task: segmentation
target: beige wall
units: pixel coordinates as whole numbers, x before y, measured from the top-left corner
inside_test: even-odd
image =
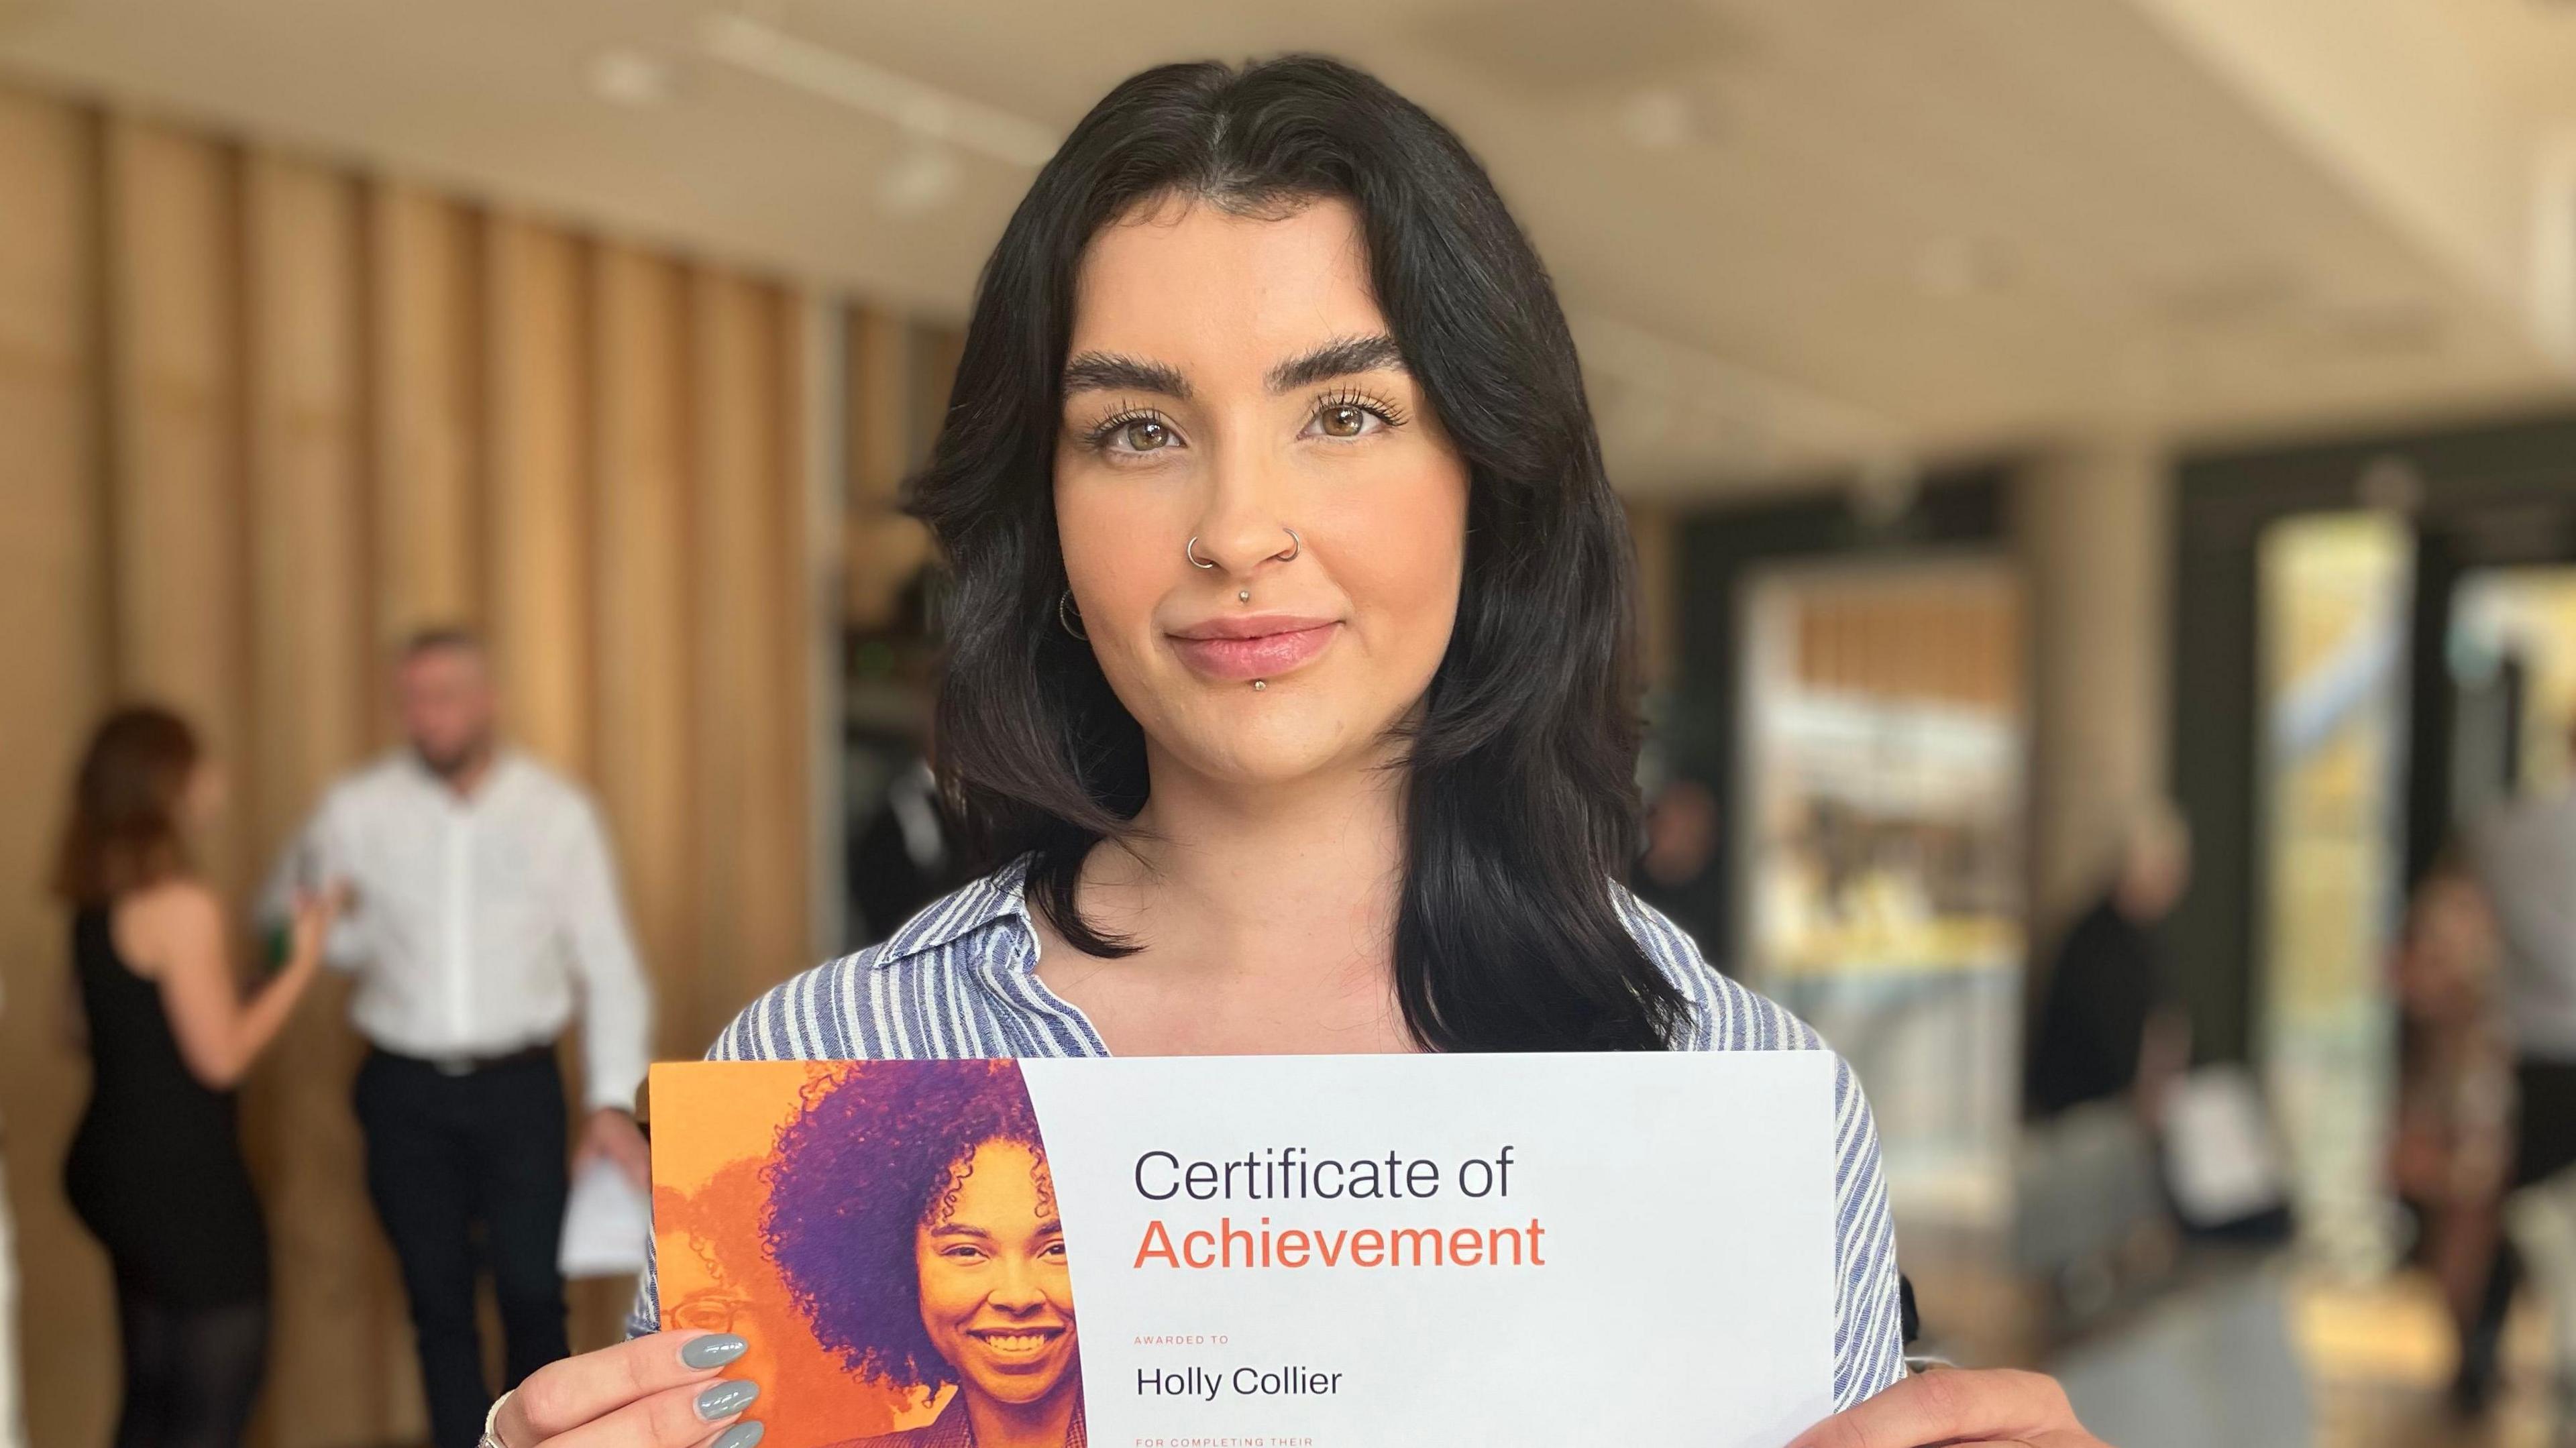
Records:
[[[660,998],[658,1052],[692,1057],[748,997],[812,959],[814,827],[817,614],[806,369],[817,310],[777,283],[179,128],[0,87],[0,679],[0,985],[0,1111],[24,1271],[34,1442],[104,1442],[116,1383],[105,1264],[61,1201],[58,1162],[85,1093],[85,1060],[62,1036],[64,920],[39,889],[75,750],[98,711],[118,698],[162,699],[196,720],[233,776],[236,809],[202,850],[209,872],[238,899],[329,778],[392,742],[381,680],[391,642],[428,621],[470,621],[491,635],[519,740],[589,782],[610,817],[633,919]],[[346,1089],[359,1049],[326,982],[246,1089],[245,1135],[279,1245],[272,1383],[293,1382],[294,1410],[265,1413],[259,1441],[284,1448],[398,1441],[420,1432],[420,1404],[396,1282],[364,1197]],[[853,401],[871,410],[866,515],[887,558],[920,558],[886,508],[954,340],[871,313],[851,312],[852,351],[894,371],[852,370]],[[576,1337],[612,1333],[624,1290],[605,1284],[576,1293]]]

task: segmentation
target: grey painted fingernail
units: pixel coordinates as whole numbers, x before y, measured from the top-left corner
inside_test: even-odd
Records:
[[[755,1420],[740,1423],[726,1430],[715,1439],[709,1448],[752,1448],[760,1442],[765,1432],[765,1424]]]
[[[702,1420],[711,1421],[730,1416],[740,1411],[757,1397],[760,1390],[756,1383],[743,1380],[720,1380],[699,1393],[694,1400],[695,1411]]]
[[[742,1337],[727,1333],[712,1333],[693,1339],[681,1347],[680,1355],[684,1364],[692,1369],[703,1369],[721,1365],[741,1356],[748,1346]]]

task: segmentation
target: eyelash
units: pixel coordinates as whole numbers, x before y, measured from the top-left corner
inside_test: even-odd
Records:
[[[1154,408],[1126,407],[1095,424],[1084,434],[1083,442],[1087,448],[1096,452],[1109,451],[1109,445],[1123,429],[1136,423],[1152,421],[1176,432],[1168,417]]]
[[[1311,415],[1318,415],[1333,408],[1350,407],[1372,414],[1389,427],[1402,427],[1409,419],[1405,410],[1389,400],[1350,388],[1341,388],[1318,399]]]
[[[1319,397],[1310,411],[1309,421],[1334,408],[1350,407],[1369,413],[1389,427],[1402,427],[1409,421],[1409,414],[1400,406],[1382,397],[1345,387]],[[1090,427],[1081,438],[1085,448],[1095,452],[1106,452],[1122,430],[1139,422],[1153,422],[1177,433],[1169,418],[1158,409],[1147,407],[1124,407]]]

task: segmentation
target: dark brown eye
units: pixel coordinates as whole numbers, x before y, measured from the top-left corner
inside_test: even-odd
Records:
[[[1347,438],[1360,435],[1365,428],[1368,418],[1364,409],[1350,404],[1336,404],[1325,407],[1319,419],[1324,435]]]

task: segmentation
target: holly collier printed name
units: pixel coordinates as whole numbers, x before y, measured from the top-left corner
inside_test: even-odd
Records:
[[[1340,1391],[1343,1374],[1297,1365],[1266,1367],[1245,1365],[1229,1369],[1192,1366],[1178,1369],[1138,1369],[1136,1390],[1140,1396],[1193,1398],[1211,1402],[1229,1393],[1244,1397],[1272,1397],[1334,1394]]]

